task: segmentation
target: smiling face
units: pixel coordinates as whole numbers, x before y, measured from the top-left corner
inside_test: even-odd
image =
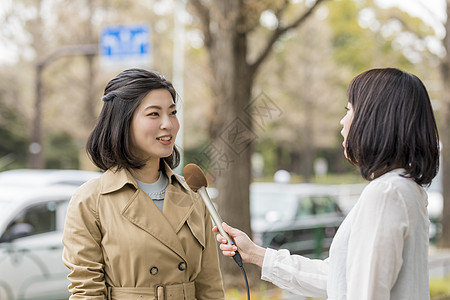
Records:
[[[174,147],[174,142],[180,126],[176,115],[177,111],[171,95],[166,89],[156,89],[148,93],[143,99],[141,103],[134,112],[130,129],[130,138],[133,154],[138,156],[143,159],[149,159],[152,161],[157,161],[161,158],[167,157],[171,155]]]
[[[353,108],[351,104],[349,102],[346,108],[347,112],[345,116],[341,119],[340,123],[342,127],[341,134],[344,138],[342,145],[343,145],[344,149],[344,154],[347,158],[346,150],[346,146],[347,138],[351,124],[353,120]]]

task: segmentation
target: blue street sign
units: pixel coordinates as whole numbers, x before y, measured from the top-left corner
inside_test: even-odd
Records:
[[[149,67],[151,63],[152,52],[151,43],[151,37],[150,26],[145,24],[140,24],[138,25],[122,25],[108,26],[103,29],[100,36],[100,52],[102,65],[115,67],[132,66],[138,66]]]

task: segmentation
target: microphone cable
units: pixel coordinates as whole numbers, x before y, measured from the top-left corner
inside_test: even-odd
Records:
[[[237,251],[235,251],[235,256],[234,254],[233,258],[237,265],[241,268],[245,281],[247,293],[247,299],[250,300],[250,293],[248,281],[246,273],[244,268],[243,265],[242,259],[239,252]]]

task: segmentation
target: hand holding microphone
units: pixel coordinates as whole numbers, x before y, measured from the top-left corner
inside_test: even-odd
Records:
[[[227,239],[229,244],[233,246],[234,242],[228,234],[224,230],[222,226],[222,220],[209,197],[206,189],[207,183],[206,177],[200,167],[194,164],[190,163],[184,167],[183,172],[185,178],[187,183],[192,190],[200,195],[208,210],[213,219],[213,220],[221,235]]]
[[[247,278],[240,253],[238,252],[234,241],[224,229],[222,224],[223,222],[208,195],[206,190],[207,182],[206,177],[200,167],[192,163],[185,166],[183,170],[183,174],[189,187],[195,192],[199,193],[213,220],[220,235],[226,239],[228,243],[226,245],[223,240],[218,238],[218,241],[222,243],[221,248],[225,255],[225,252],[230,253],[226,256],[232,256],[234,260],[242,270],[247,288],[247,298],[250,300],[250,292]],[[246,253],[245,255],[253,258],[252,263],[262,266],[262,263],[265,252],[264,248],[255,245],[245,233],[224,223],[230,233],[235,234],[236,239],[240,239],[247,249],[257,249],[254,253],[259,255],[250,255]],[[223,249],[224,247],[228,249]]]
[[[201,168],[192,163],[185,166],[183,170],[183,174],[189,187],[195,192],[199,193],[212,217],[217,229],[216,232],[219,231],[220,235],[217,236],[217,241],[221,243],[220,248],[225,256],[231,256],[241,268],[242,266],[242,257],[246,263],[247,262],[261,266],[265,255],[266,249],[255,244],[245,233],[222,222],[221,218],[210,199],[206,190],[207,182],[206,178]],[[237,247],[235,240],[239,242],[239,249],[241,249],[242,255],[237,251]],[[226,226],[227,231],[233,236],[233,238],[224,230],[223,226]],[[226,244],[221,237],[223,237],[227,240]]]

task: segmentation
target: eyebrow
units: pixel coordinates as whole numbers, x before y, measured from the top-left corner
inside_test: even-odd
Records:
[[[149,106],[148,106],[143,109],[144,111],[150,109],[155,109],[162,110],[162,107],[157,105],[151,105]],[[176,107],[175,103],[174,103],[168,107],[170,109]]]

